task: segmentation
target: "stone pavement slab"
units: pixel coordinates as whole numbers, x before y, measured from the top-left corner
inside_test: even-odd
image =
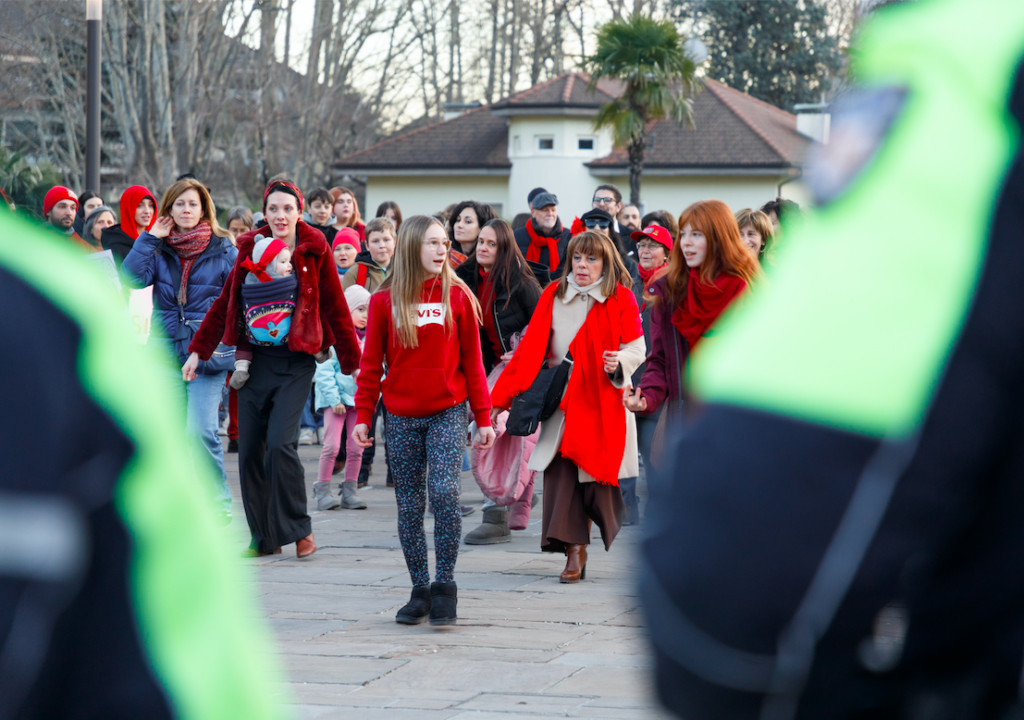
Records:
[[[248,560],[258,576],[241,587],[258,599],[289,677],[281,678],[277,695],[297,718],[328,720],[344,718],[400,720],[537,720],[572,717],[665,720],[653,693],[651,663],[636,586],[631,573],[640,536],[639,528],[624,528],[608,553],[595,535],[588,562],[587,580],[570,586],[557,582],[565,557],[540,553],[540,505],[526,530],[513,532],[510,542],[492,546],[461,546],[455,577],[459,588],[459,625],[447,628],[397,625],[393,615],[407,601],[411,585],[398,539],[394,491],[384,486],[383,453],[379,453],[370,487],[359,491],[369,509],[319,512],[310,501],[310,513],[319,550],[310,558],[298,560],[291,545],[280,555]],[[236,515],[230,534],[241,550],[248,536],[238,496],[237,455],[225,455]],[[462,473],[462,502],[478,509],[463,521],[463,536],[480,523],[483,497],[469,473]],[[316,474],[320,445],[300,447],[309,494]],[[433,518],[426,516],[425,529],[433,569]]]

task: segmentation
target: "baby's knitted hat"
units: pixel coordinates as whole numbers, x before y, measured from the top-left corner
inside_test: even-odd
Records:
[[[273,266],[274,260],[281,251],[287,249],[287,245],[280,239],[265,238],[261,235],[256,235],[257,241],[254,246],[251,260],[247,259],[242,262],[242,266],[249,270],[250,274],[245,279],[245,284],[251,284],[257,282],[265,282],[283,277],[274,271]]]
[[[367,306],[369,302],[371,294],[362,286],[357,284],[349,287],[344,292],[346,301],[350,311],[363,306]]]
[[[287,247],[283,241],[272,238],[264,238],[258,234],[258,239],[254,247],[252,254],[253,261],[260,264],[264,259],[264,254],[273,246],[272,253],[266,257],[266,263],[262,263],[269,267],[274,257],[283,249]]]

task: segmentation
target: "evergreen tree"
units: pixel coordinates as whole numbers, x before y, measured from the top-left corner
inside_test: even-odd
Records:
[[[824,5],[815,0],[671,0],[675,19],[695,21],[694,31],[707,45],[709,56],[708,76],[736,89],[792,112],[794,104],[820,101],[822,92],[827,92],[843,65],[843,58],[838,39],[830,33]]]

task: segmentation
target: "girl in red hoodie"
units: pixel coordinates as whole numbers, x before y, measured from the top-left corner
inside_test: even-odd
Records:
[[[382,398],[386,416],[387,440],[395,483],[399,536],[413,585],[411,601],[397,613],[396,622],[418,625],[429,618],[432,626],[456,623],[456,586],[453,575],[461,534],[461,517],[458,504],[461,466],[468,421],[466,406],[467,398],[480,432],[475,447],[489,449],[495,437],[490,420],[491,405],[479,338],[480,308],[472,292],[454,274],[446,260],[450,244],[445,228],[435,217],[414,216],[401,224],[391,275],[370,299],[368,326],[355,397],[357,420],[352,436],[361,447],[370,447],[369,427],[378,399]],[[423,520],[428,486],[435,519],[436,582],[430,583]]]

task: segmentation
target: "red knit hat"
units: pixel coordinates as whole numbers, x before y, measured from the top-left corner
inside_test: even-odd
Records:
[[[302,193],[297,186],[287,181],[279,180],[270,183],[265,190],[263,200],[263,211],[266,215],[266,210],[267,198],[272,191],[277,192],[285,192],[294,196],[298,201],[300,213],[304,211],[304,199]]]
[[[332,244],[332,251],[336,249],[338,245],[343,243],[351,245],[358,251],[360,250],[360,240],[358,232],[354,229],[350,227],[344,227],[337,232]]]
[[[77,196],[73,191],[66,187],[62,186],[54,186],[45,194],[43,205],[43,210],[44,216],[49,214],[53,207],[58,203],[64,200],[70,200],[74,202],[77,212],[78,202]]]
[[[635,241],[639,241],[643,238],[647,238],[665,246],[670,252],[673,246],[673,241],[671,233],[666,229],[657,225],[650,225],[642,230],[631,232],[630,237]]]
[[[273,279],[267,272],[267,268],[282,250],[287,249],[287,245],[282,240],[274,238],[264,238],[255,244],[252,253],[252,258],[244,258],[240,264],[262,282],[268,282]]]

